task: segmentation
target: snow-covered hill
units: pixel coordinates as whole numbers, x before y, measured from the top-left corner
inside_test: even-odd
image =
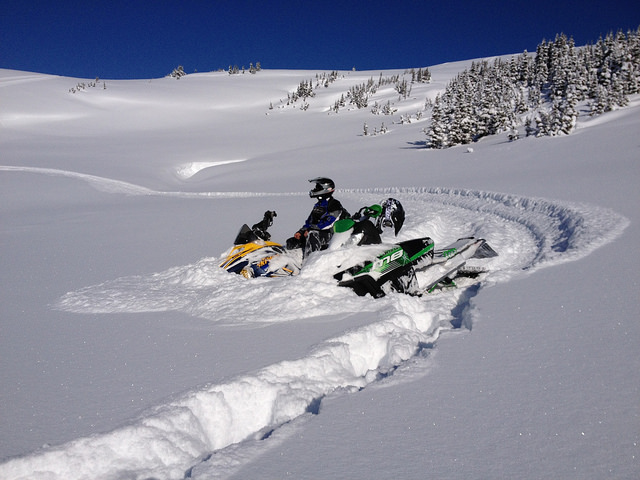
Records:
[[[321,80],[332,72],[264,71],[252,74],[201,73],[174,79],[96,82],[0,69],[1,216],[0,459],[1,478],[390,478],[636,478],[640,470],[638,279],[638,208],[640,97],[631,98],[631,106],[597,117],[581,117],[573,135],[508,142],[505,133],[466,147],[435,151],[424,148],[429,103],[469,61],[430,67],[432,83],[414,83],[409,98],[401,98],[392,83],[382,83],[368,103],[394,106],[394,115],[373,115],[370,108],[330,109],[351,87],[382,78],[411,78],[408,71],[341,72],[325,87]],[[310,261],[298,278],[249,280],[223,272],[217,264],[242,224],[258,221],[267,208],[279,212],[271,234],[281,242],[299,228],[311,207],[307,178],[330,176],[338,185],[337,196],[350,212],[389,196],[400,199],[408,215],[399,239],[429,235],[439,245],[470,234],[485,237],[499,254],[483,282],[417,299],[397,294],[374,300],[337,287],[322,261]],[[317,84],[314,97],[287,102],[302,82]]]

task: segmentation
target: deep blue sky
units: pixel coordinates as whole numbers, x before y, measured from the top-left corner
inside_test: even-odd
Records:
[[[531,0],[527,1],[385,0],[352,1],[346,0],[281,1],[127,0],[4,0],[0,10],[0,67],[83,78],[121,79],[162,77],[181,64],[187,73],[209,71],[234,65],[243,66],[258,62],[266,69],[305,69],[320,70],[357,68],[361,70],[417,67],[495,55],[533,51],[543,39],[551,40],[561,32],[573,37],[577,45],[593,43],[610,31],[636,29],[640,26],[640,0],[566,1]]]

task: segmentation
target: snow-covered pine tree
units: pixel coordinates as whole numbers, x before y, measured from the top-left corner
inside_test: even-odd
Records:
[[[168,75],[173,78],[179,79],[184,76],[187,75],[185,74],[183,66],[178,66]]]
[[[427,143],[430,148],[439,149],[445,148],[449,146],[446,129],[446,123],[444,122],[441,102],[442,102],[440,94],[435,99],[433,106],[431,123],[427,129],[426,132],[428,139]]]

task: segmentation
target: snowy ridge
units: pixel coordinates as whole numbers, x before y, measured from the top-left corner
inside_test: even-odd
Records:
[[[6,166],[0,165],[0,171],[31,173],[65,177],[78,179],[86,182],[97,190],[106,193],[132,195],[166,196],[190,198],[197,197],[240,198],[261,196],[282,195],[278,194],[247,192],[166,192],[154,190],[127,182],[93,175],[70,171],[50,168],[10,166]],[[182,167],[177,170],[177,175],[188,178],[196,173],[200,167],[194,167],[189,163],[185,168]],[[240,162],[244,160],[234,160],[236,161],[216,162],[215,165]],[[190,173],[184,173],[184,168]],[[205,168],[211,168],[210,164]]]
[[[302,318],[335,314],[333,305],[340,304],[340,316],[363,311],[372,317],[368,324],[320,343],[301,359],[281,362],[218,383],[196,387],[154,408],[113,431],[76,440],[0,464],[2,479],[185,478],[194,466],[210,458],[211,453],[245,440],[267,438],[271,430],[303,415],[318,413],[322,399],[327,395],[361,389],[383,377],[436,341],[440,333],[459,323],[470,324],[455,315],[471,315],[466,307],[477,291],[462,288],[423,298],[393,295],[377,300],[358,297],[347,289],[337,289],[331,275],[336,262],[320,255],[310,259],[299,278],[245,280],[241,277],[227,274],[218,267],[220,257],[203,258],[191,265],[175,267],[159,273],[123,277],[65,294],[53,308],[82,313],[103,313],[177,310],[225,325],[250,325],[298,320]],[[422,188],[390,188],[342,191],[342,197],[364,205],[392,195],[400,200],[408,212],[427,212],[420,216],[409,214],[400,239],[431,235],[439,245],[469,235],[485,237],[500,256],[492,260],[491,272],[480,285],[493,285],[546,266],[582,258],[622,233],[629,220],[607,209],[489,192],[426,187]],[[79,178],[104,191],[123,194],[161,195],[165,194],[122,182],[57,170],[15,168],[17,170]],[[290,194],[201,193],[209,196],[278,195],[300,195]],[[236,305],[246,305],[239,314]]]
[[[0,171],[34,173],[52,176],[59,176],[78,179],[85,181],[97,190],[107,193],[135,195],[150,195],[156,193],[151,190],[144,187],[125,182],[87,174],[50,168],[31,167],[3,166],[0,165]]]
[[[202,170],[203,170],[221,165],[224,165],[232,163],[237,163],[242,162],[247,160],[245,159],[237,159],[233,160],[228,160],[212,162],[211,161],[191,162],[184,164],[177,168],[176,172],[179,177],[186,180],[192,177]]]

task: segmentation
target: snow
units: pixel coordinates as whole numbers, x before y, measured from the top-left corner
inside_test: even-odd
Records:
[[[374,116],[366,109],[328,110],[348,88],[379,77],[380,72],[341,72],[338,81],[317,90],[306,111],[286,104],[287,94],[322,71],[262,71],[255,74],[200,73],[176,79],[111,81],[73,93],[68,90],[84,80],[0,69],[1,186],[0,445],[1,479],[242,478],[639,478],[640,386],[638,267],[638,141],[640,97],[632,97],[630,106],[595,118],[582,117],[570,136],[508,141],[505,133],[468,146],[436,151],[423,149],[425,117],[400,124],[401,116],[413,115],[470,61],[430,67],[433,82],[413,85],[411,97],[401,102],[392,88],[380,89],[370,103],[394,102],[395,116]],[[491,272],[480,281],[420,298],[394,294],[375,300],[336,286],[332,276],[341,252],[311,257],[298,277],[248,280],[225,272],[217,266],[243,223],[257,223],[266,209],[279,212],[271,231],[274,240],[283,241],[301,225],[311,207],[306,178],[329,176],[337,182],[337,196],[350,212],[391,196],[401,201],[408,215],[398,240],[430,235],[439,247],[469,235],[485,238],[500,255],[490,260]],[[362,136],[365,121],[371,131],[384,123],[390,131],[382,135]]]

